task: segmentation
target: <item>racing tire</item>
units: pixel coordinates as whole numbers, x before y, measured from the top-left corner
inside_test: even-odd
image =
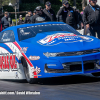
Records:
[[[37,82],[37,79],[35,78],[30,78],[29,69],[26,61],[24,57],[22,57],[21,60],[21,62],[23,66],[25,76],[28,83],[32,84]]]
[[[93,76],[100,76],[100,72],[95,72],[97,73],[92,73]]]

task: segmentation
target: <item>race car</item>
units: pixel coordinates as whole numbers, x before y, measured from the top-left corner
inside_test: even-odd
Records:
[[[55,77],[72,75],[76,75],[88,73],[92,73],[95,77],[100,75],[100,40],[92,36],[88,36],[82,35],[73,28],[70,26],[62,22],[44,22],[46,23],[26,24],[15,26],[10,27],[0,32],[0,79],[16,79],[14,80],[26,79],[29,83],[33,83],[37,80],[35,79],[44,78]]]

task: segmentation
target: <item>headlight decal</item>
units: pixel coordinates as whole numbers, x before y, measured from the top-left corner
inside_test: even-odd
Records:
[[[75,56],[89,54],[96,53],[100,52],[100,48],[98,48],[96,49],[86,50],[82,51],[70,52],[66,52],[52,53],[48,53],[50,52],[43,53],[45,56],[49,58],[50,57],[54,57],[67,56]]]

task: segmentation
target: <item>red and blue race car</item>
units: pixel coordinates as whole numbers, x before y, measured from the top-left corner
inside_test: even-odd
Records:
[[[60,76],[75,75],[88,73],[92,73],[95,77],[100,75],[100,40],[92,36],[83,36],[70,26],[62,22],[44,22],[46,23],[28,24],[27,24],[15,26],[10,27],[0,32],[0,79],[14,79],[18,80],[21,79],[25,79],[30,83],[34,83],[37,78],[57,77]]]

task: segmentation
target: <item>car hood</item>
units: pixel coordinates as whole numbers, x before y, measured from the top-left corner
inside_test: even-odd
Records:
[[[64,31],[62,32],[50,32],[38,33],[35,37],[27,39],[22,41],[23,42],[31,43],[32,45],[33,46],[39,50],[41,50],[43,52],[67,52],[80,51],[92,49],[96,48],[100,48],[100,40],[92,36],[90,36],[76,35],[76,34]]]

